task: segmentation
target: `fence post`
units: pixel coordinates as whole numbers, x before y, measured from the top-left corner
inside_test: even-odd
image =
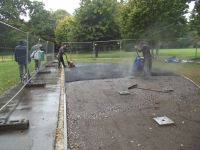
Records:
[[[55,51],[54,53],[55,47],[54,42],[52,48],[53,50],[52,62],[53,60],[54,62],[55,56]]]
[[[26,80],[28,83],[29,77],[29,69],[28,71],[29,65],[29,57],[28,48],[29,40],[28,42],[29,38],[29,34],[27,31],[26,36],[27,36],[26,39],[27,37],[26,42],[27,40],[26,44],[27,42],[26,49]]]
[[[197,57],[197,47],[196,45],[195,57],[196,59]]]
[[[120,49],[119,48],[120,52],[120,59],[121,57],[121,49],[122,47],[121,46],[122,40],[120,40],[116,43],[118,44]]]
[[[93,52],[95,56],[95,58],[98,58],[98,49],[96,49],[97,44],[94,42],[93,43]]]
[[[93,44],[93,54],[95,57],[95,50],[94,41]]]
[[[47,61],[48,55],[47,57],[48,47],[48,41],[45,42],[47,42],[46,45],[46,65],[47,63],[48,59]]]

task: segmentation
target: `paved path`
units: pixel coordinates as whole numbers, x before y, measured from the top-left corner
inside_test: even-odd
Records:
[[[10,120],[15,119],[22,119],[24,118],[29,120],[30,126],[28,130],[22,131],[8,131],[0,133],[0,149],[5,150],[54,150],[55,131],[56,133],[59,100],[60,93],[59,76],[58,70],[54,68],[48,68],[51,72],[51,74],[45,74],[37,75],[33,82],[39,83],[42,82],[42,83],[46,82],[47,84],[45,88],[25,88],[20,95],[15,98],[17,99],[13,101],[10,108],[12,108],[12,105],[16,105],[16,108],[9,118]],[[7,113],[1,114],[1,118],[5,117],[10,110],[8,108],[6,111]],[[20,102],[17,104],[14,102]]]

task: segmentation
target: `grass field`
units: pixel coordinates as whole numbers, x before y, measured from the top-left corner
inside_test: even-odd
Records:
[[[1,67],[0,72],[0,93],[1,93],[17,83],[19,83],[20,79],[19,78],[19,73],[18,64],[14,61],[9,61],[11,60],[7,61],[0,62],[0,69]],[[29,68],[30,66],[30,72],[32,72],[34,67],[34,63],[33,61],[31,62]]]
[[[183,59],[187,59],[194,58],[195,56],[195,54],[197,58],[198,57],[200,57],[200,49],[198,50],[197,51],[197,56],[196,53],[196,49],[194,48],[192,48],[188,49],[161,49],[158,54],[160,58],[166,58],[170,56],[176,56]],[[132,57],[136,55],[136,52],[119,51],[119,50],[117,51],[113,51],[101,52],[100,50],[98,57],[99,58],[120,58],[118,57],[125,58]],[[73,59],[77,59],[94,58],[94,55],[92,51],[85,54],[71,54],[67,57],[72,57]]]
[[[0,91],[1,92],[7,89],[11,86],[17,83],[18,80],[19,82],[19,75],[18,71],[17,64],[12,61],[4,61],[6,62],[1,62],[0,65]]]
[[[178,58],[187,59],[195,58],[195,54],[196,50],[194,49],[163,49],[159,51],[159,60],[154,60],[153,64],[153,68],[155,68],[167,70],[172,71],[176,73],[184,75],[190,78],[196,82],[198,84],[200,84],[200,64],[194,63],[165,63],[161,60],[163,60],[168,57],[175,56]],[[68,54],[68,59],[72,60],[76,63],[83,62],[93,62],[98,63],[102,62],[107,63],[113,63],[128,64],[133,63],[134,57],[136,56],[136,52],[114,51],[106,52],[100,52],[98,58],[94,58],[94,54],[91,52],[92,53],[82,54]],[[10,87],[18,82],[19,82],[19,75],[18,66],[16,62],[9,59],[4,59],[4,61],[0,61],[0,93],[1,93],[6,90]],[[31,70],[30,72],[33,71],[34,62],[32,61],[30,66]],[[198,53],[197,53],[196,57],[200,58],[200,52]],[[13,58],[10,56],[8,56],[8,58]],[[8,60],[10,61],[5,61]]]

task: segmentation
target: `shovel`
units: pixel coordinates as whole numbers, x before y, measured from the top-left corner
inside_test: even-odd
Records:
[[[128,89],[132,89],[135,88],[145,90],[158,92],[167,93],[174,91],[173,89],[160,90],[148,88],[142,88],[137,86],[139,85],[135,84],[129,87],[128,88]]]

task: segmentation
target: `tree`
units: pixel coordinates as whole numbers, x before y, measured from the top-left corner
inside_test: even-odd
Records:
[[[30,1],[28,0],[0,0],[0,21],[2,21],[6,23],[24,31],[26,31],[26,25],[23,19],[21,19],[21,16],[27,16],[27,12],[29,8],[30,5]],[[26,40],[26,34],[22,32],[20,32],[16,30],[1,23],[0,24],[0,35],[1,39],[0,44],[1,46],[0,51],[13,51],[12,47],[13,49],[19,41],[20,40]]]
[[[133,0],[129,0],[128,2],[123,4],[121,11],[121,29],[122,37],[125,38],[150,38],[157,39],[176,38],[182,36],[183,36],[186,24],[186,19],[184,15],[187,11],[188,6],[187,4],[187,0]]]
[[[63,19],[68,16],[70,16],[70,15],[67,11],[60,9],[59,9],[54,12],[52,14],[56,21],[57,20],[58,21]]]
[[[71,26],[73,21],[73,17],[72,16],[68,16],[63,19],[58,21],[55,32],[56,38],[56,42],[60,44],[63,42],[69,41],[71,37],[70,38],[71,34],[71,30],[72,26]]]
[[[115,16],[117,13],[117,0],[109,0],[111,1],[105,0],[82,0],[80,8],[76,10],[75,15],[74,23],[72,31],[74,38],[75,41],[88,41],[103,40],[107,40],[119,38],[119,29],[116,20]]]
[[[16,1],[10,0],[1,0],[0,3],[0,20],[4,21],[13,20],[18,20],[20,19],[20,15],[27,15],[27,11],[30,4],[30,1],[28,0],[14,0]]]
[[[192,14],[190,20],[190,29],[192,32],[194,37],[195,35],[196,39],[198,37],[200,37],[200,1],[196,1],[195,4],[195,6],[192,12]]]
[[[21,16],[25,16],[29,15],[27,13],[29,9],[30,3],[30,1],[28,0],[14,0],[16,1],[10,0],[1,0],[0,3],[0,20],[10,24],[10,25],[17,26],[15,27],[21,28],[21,25],[25,23],[24,22],[22,18],[21,20]]]
[[[52,14],[51,12],[44,9],[44,4],[42,2],[34,1],[33,1],[31,6],[29,10],[29,13],[30,19],[28,23],[29,29],[31,29],[30,32],[34,35],[40,36],[42,38],[49,41],[55,41],[55,36],[54,32],[56,24],[56,20],[54,19]]]

